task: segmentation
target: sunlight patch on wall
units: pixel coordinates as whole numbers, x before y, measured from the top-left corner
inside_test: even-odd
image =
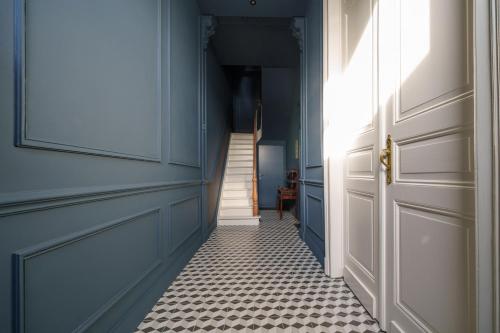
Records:
[[[346,152],[350,149],[361,132],[367,131],[374,128],[379,108],[384,107],[397,93],[396,89],[406,81],[428,55],[430,51],[430,19],[430,0],[402,0],[387,3],[382,10],[382,16],[377,20],[373,18],[378,12],[378,2],[374,6],[373,11],[362,32],[353,52],[349,52],[353,47],[349,42],[349,33],[350,24],[348,15],[342,16],[342,68],[327,80],[324,85],[324,104],[329,120],[325,135],[327,142],[324,158],[343,159]],[[399,45],[401,35],[409,36],[403,45]],[[399,16],[398,11],[404,7],[400,17],[402,24],[395,20]],[[405,59],[404,66],[397,66],[400,58]],[[378,77],[377,72],[383,73],[383,80]],[[386,35],[376,36],[377,30]],[[333,52],[340,52],[337,47]],[[334,36],[341,35],[335,32]]]

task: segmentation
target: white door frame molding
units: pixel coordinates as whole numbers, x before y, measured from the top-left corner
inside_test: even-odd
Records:
[[[474,49],[475,95],[475,130],[476,230],[476,308],[477,322],[476,332],[489,332],[500,333],[500,266],[500,229],[499,225],[500,215],[500,24],[500,0],[474,0],[474,33],[475,45]],[[324,80],[323,89],[323,147],[325,167],[325,245],[326,251],[325,270],[328,275],[334,277],[342,276],[344,263],[343,244],[344,240],[343,223],[343,162],[335,159],[334,144],[332,144],[332,133],[342,125],[335,121],[336,80],[341,70],[341,47],[340,36],[341,20],[340,16],[341,0],[323,0],[323,40],[323,76]],[[385,308],[384,299],[381,298],[381,309]],[[384,327],[384,316],[381,312],[381,323]],[[382,276],[381,283],[385,284]]]
[[[476,287],[477,291],[476,298],[477,332],[499,332],[498,313],[498,264],[494,265],[495,260],[498,263],[498,170],[498,100],[499,96],[498,85],[499,80],[498,63],[498,28],[497,24],[498,0],[475,0],[474,5],[474,32],[475,44],[474,55],[476,96],[475,97],[475,115],[476,211]],[[495,323],[495,312],[498,321]]]
[[[334,138],[332,134],[340,124],[335,121],[334,104],[337,99],[335,94],[338,90],[333,87],[341,72],[342,59],[341,54],[341,0],[323,0],[323,91],[323,144],[324,174],[325,222],[325,271],[328,276],[339,277],[343,276],[344,262],[344,231],[343,220],[344,216],[343,195],[343,159],[339,159],[336,155],[335,148],[331,143]]]
[[[478,272],[479,275],[478,282],[488,285],[488,279],[492,279],[491,284],[492,289],[491,293],[487,288],[484,292],[484,297],[489,293],[493,295],[492,304],[493,327],[492,331],[496,333],[500,333],[500,212],[500,49],[500,21],[500,0],[493,0],[491,1],[484,1],[483,13],[481,17],[476,17],[476,20],[481,19],[489,23],[489,33],[488,37],[492,53],[483,55],[484,59],[482,61],[485,71],[489,69],[491,73],[490,83],[486,77],[482,78],[485,92],[487,95],[488,89],[491,93],[491,103],[484,105],[489,108],[491,117],[483,119],[482,127],[486,127],[486,131],[485,135],[491,135],[490,140],[486,137],[482,139],[487,143],[486,149],[489,150],[483,153],[488,157],[493,152],[489,162],[492,164],[492,179],[490,180],[492,197],[492,200],[479,196],[480,193],[478,189],[478,201],[484,200],[486,203],[478,202],[478,204],[491,205],[491,211],[492,217],[484,216],[486,222],[489,218],[494,223],[490,224],[493,237],[486,238],[492,242],[490,250],[487,245],[479,254],[481,261],[493,263],[492,272]],[[485,300],[481,299],[478,300],[478,307],[486,308],[488,301],[487,296]],[[484,228],[483,233],[487,237],[488,228]],[[488,45],[486,41],[484,47]],[[486,67],[489,63],[490,68]],[[486,121],[490,121],[489,125]],[[483,194],[486,196],[487,192]]]

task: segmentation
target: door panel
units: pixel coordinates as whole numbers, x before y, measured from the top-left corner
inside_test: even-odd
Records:
[[[471,89],[470,74],[470,35],[466,30],[471,27],[467,25],[468,9],[465,1],[412,1],[406,0],[400,2],[400,53],[400,77],[401,81],[400,90],[400,107],[397,112],[398,116],[408,116],[420,112],[430,106],[446,101]]]
[[[259,206],[262,208],[275,208],[276,206],[277,191],[278,187],[283,186],[285,177],[284,168],[284,147],[280,145],[258,145],[259,181]]]
[[[471,0],[411,1],[388,0],[380,8],[381,21],[380,36],[380,82],[393,90],[381,104],[386,134],[392,134],[393,142],[394,183],[385,187],[386,238],[387,317],[389,332],[474,332],[473,296],[474,284],[474,167],[473,98],[471,53],[472,37]]]
[[[372,315],[377,316],[378,280],[379,271],[378,236],[379,225],[378,212],[378,173],[373,166],[378,164],[374,152],[378,152],[378,136],[376,98],[376,55],[374,47],[376,40],[375,20],[372,1],[344,0],[342,4],[343,30],[343,83],[348,101],[343,112],[347,113],[346,125],[351,133],[357,133],[350,140],[344,169],[345,239],[345,279]]]
[[[374,235],[373,231],[375,218],[374,213],[374,196],[365,195],[352,192],[348,192],[347,197],[347,218],[350,223],[349,228],[349,232],[347,242],[347,253],[370,277],[374,279],[374,263],[373,259],[374,251],[373,245],[374,241]]]

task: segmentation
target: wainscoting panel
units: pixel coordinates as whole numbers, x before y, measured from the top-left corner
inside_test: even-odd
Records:
[[[143,299],[154,283],[165,289],[202,242],[200,223],[200,205],[201,191],[200,184],[187,184],[183,187],[178,187],[146,193],[132,193],[128,196],[102,198],[96,195],[96,200],[74,205],[49,206],[38,211],[2,216],[0,220],[0,241],[2,253],[0,265],[8,278],[0,280],[0,294],[2,311],[8,310],[12,293],[16,295],[11,315],[17,332],[59,332],[110,331],[115,324],[122,325],[123,315],[138,320],[129,322],[125,330],[130,331],[142,318],[141,306],[150,304]],[[2,316],[1,327],[8,327],[6,322]],[[158,290],[151,302],[158,296]]]
[[[169,208],[170,219],[169,220],[170,254],[171,254],[180,246],[192,235],[197,232],[201,232],[200,200],[200,196],[195,196],[186,198],[170,203]]]
[[[158,208],[110,222],[69,236],[44,243],[16,253],[17,276],[18,314],[17,320],[21,332],[69,332],[76,329],[83,330],[88,327],[125,293],[160,265],[161,210]]]
[[[147,0],[138,2],[133,0],[123,0],[73,2],[69,6],[65,0],[51,0],[42,2],[30,0],[18,0],[16,4],[16,48],[17,144],[23,146],[136,159],[159,161],[161,157],[161,13],[159,0]]]
[[[302,237],[311,249],[320,262],[324,264],[325,246],[324,239],[325,241],[324,219],[323,186],[318,184],[312,185],[303,184],[304,192],[305,210],[303,216],[304,216],[302,230]]]

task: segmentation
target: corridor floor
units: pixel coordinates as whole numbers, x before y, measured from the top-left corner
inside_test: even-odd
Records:
[[[357,300],[342,279],[331,279],[324,275],[322,267],[299,237],[294,218],[288,214],[280,221],[275,211],[262,211],[262,223],[258,226],[226,226],[218,227],[156,304],[137,329],[136,333],[161,332],[364,332],[380,332],[379,327]]]

